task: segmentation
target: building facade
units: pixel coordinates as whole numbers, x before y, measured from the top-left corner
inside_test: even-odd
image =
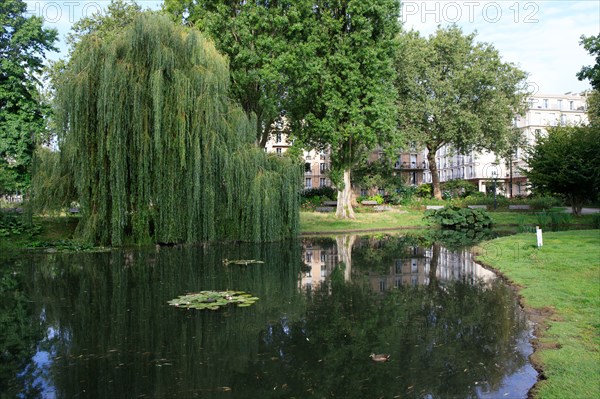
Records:
[[[488,192],[495,186],[500,193],[509,196],[519,196],[528,194],[527,180],[523,172],[527,167],[525,159],[526,153],[524,148],[517,149],[510,159],[501,159],[492,152],[471,152],[464,154],[454,151],[451,146],[444,146],[435,153],[440,183],[456,179],[467,180],[476,186],[480,192]],[[527,110],[525,115],[515,117],[514,126],[522,131],[528,145],[534,145],[537,136],[547,134],[548,127],[587,124],[587,93],[568,93],[561,95],[551,95],[537,94],[527,98]],[[399,150],[399,154],[393,166],[394,171],[405,185],[419,185],[433,182],[427,159],[427,151],[413,147],[405,150]],[[304,150],[305,169],[304,184],[305,189],[322,187],[333,185],[328,177],[331,161],[328,151]],[[264,150],[282,155],[292,144],[284,133],[276,133],[271,136]],[[375,150],[369,160],[374,161],[383,157],[382,150]]]

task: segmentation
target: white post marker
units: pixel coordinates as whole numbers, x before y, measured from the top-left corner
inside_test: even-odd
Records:
[[[538,227],[540,226],[536,226],[537,243],[537,247],[539,248],[543,246],[542,230]]]

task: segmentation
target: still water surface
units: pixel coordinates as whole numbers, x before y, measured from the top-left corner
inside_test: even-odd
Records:
[[[94,398],[525,398],[537,375],[528,361],[530,329],[512,290],[490,272],[475,264],[469,251],[454,251],[413,237],[384,235],[377,237],[346,236],[259,245],[237,244],[114,250],[106,253],[48,254],[13,259],[2,266],[2,294],[7,300],[0,310],[3,365],[0,369],[0,397]],[[167,305],[167,301],[190,291],[240,289],[261,298],[252,307],[201,311],[180,309]],[[223,260],[254,259],[266,262],[247,266],[223,265]],[[389,362],[375,363],[368,357],[372,352],[392,354]]]

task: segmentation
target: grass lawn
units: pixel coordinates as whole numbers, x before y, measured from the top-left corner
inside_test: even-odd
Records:
[[[535,388],[535,398],[600,398],[600,229],[544,233],[544,246],[537,249],[535,234],[527,233],[504,237],[480,245],[478,260],[502,272],[509,279],[520,287],[523,303],[533,316],[541,316],[542,324],[538,325],[539,341],[532,360],[542,366],[544,378]]]
[[[300,231],[303,233],[317,233],[358,230],[393,229],[404,227],[415,228],[421,228],[426,227],[426,223],[422,221],[423,211],[401,211],[395,210],[386,212],[356,212],[356,219],[352,220],[346,219],[337,219],[334,212],[325,213],[313,212],[300,212]]]
[[[305,234],[359,230],[364,230],[414,228],[428,228],[427,224],[422,219],[425,211],[397,209],[387,212],[372,212],[358,207],[355,220],[341,220],[336,218],[334,213],[300,212],[300,231]],[[526,212],[510,211],[502,212],[489,212],[495,227],[504,226],[534,226],[552,222],[548,212]],[[594,216],[588,215],[577,217],[559,212],[552,212],[559,217],[554,219],[562,223],[586,225],[593,225]]]

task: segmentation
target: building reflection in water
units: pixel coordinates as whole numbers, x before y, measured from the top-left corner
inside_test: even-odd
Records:
[[[344,267],[344,277],[346,281],[351,281],[353,276],[367,276],[373,290],[382,292],[403,286],[429,285],[433,282],[442,285],[446,282],[459,281],[474,283],[478,281],[490,282],[496,278],[494,273],[486,269],[474,261],[472,252],[468,249],[456,250],[450,250],[437,243],[426,246],[412,245],[398,246],[398,250],[380,258],[382,263],[368,269],[352,270],[352,253],[356,251],[365,251],[367,248],[376,253],[381,242],[377,239],[354,236],[340,236],[335,239],[304,239],[303,244],[303,258],[305,266],[301,274],[300,287],[307,292],[318,286],[329,277],[336,267]],[[382,241],[389,242],[390,236]],[[396,239],[402,240],[401,236]]]

